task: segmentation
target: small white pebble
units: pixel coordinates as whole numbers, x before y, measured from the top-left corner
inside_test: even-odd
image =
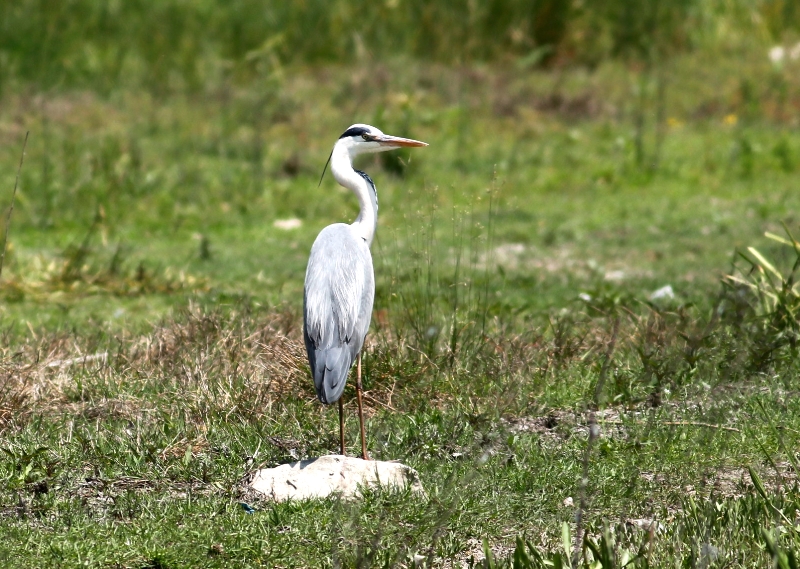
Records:
[[[572,497],[568,497],[563,500],[563,505],[566,507],[573,507],[574,503],[573,499]]]
[[[652,301],[663,299],[675,299],[675,294],[673,289],[670,285],[666,285],[656,290],[650,294],[649,299]]]
[[[302,221],[297,218],[289,218],[291,219],[275,220],[273,226],[276,228],[284,230],[290,230],[300,228],[302,225]]]
[[[768,55],[770,61],[774,64],[778,64],[782,62],[785,56],[785,50],[783,46],[774,46],[769,50]]]

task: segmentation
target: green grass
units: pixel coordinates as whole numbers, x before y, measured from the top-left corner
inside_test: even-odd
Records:
[[[289,3],[242,0],[234,5],[216,0],[163,0],[156,5],[135,1],[103,5],[87,0],[56,2],[21,0],[0,7],[0,93],[12,93],[32,84],[41,89],[84,88],[107,94],[122,88],[142,88],[156,94],[180,92],[201,93],[232,81],[241,84],[268,77],[283,65],[381,61],[398,55],[458,65],[497,61],[515,61],[523,69],[541,65],[583,64],[593,68],[610,59],[650,62],[690,51],[715,51],[725,53],[770,42],[792,41],[800,28],[800,13],[792,1],[782,0],[682,0],[663,5],[641,0],[610,0],[601,4],[546,0],[534,4],[521,0],[389,0],[384,2],[317,0]]]
[[[789,278],[795,254],[762,234],[798,230],[795,162],[800,150],[792,104],[779,108],[773,70],[755,55],[725,60],[691,55],[671,63],[658,165],[637,162],[634,91],[641,77],[617,63],[604,64],[597,71],[563,70],[520,73],[513,68],[446,68],[402,60],[365,67],[288,68],[280,82],[157,97],[147,90],[50,91],[34,97],[6,94],[0,111],[0,188],[11,190],[24,131],[31,131],[0,292],[3,336],[0,381],[0,562],[13,566],[181,567],[306,566],[410,566],[416,553],[440,566],[482,556],[485,539],[498,563],[561,563],[563,524],[576,537],[575,510],[582,507],[588,544],[617,551],[603,566],[622,566],[623,549],[638,557],[636,567],[763,567],[798,545],[795,458],[798,431],[796,329],[796,295],[785,290],[773,304],[721,277],[732,271],[764,292],[773,290],[734,252],[753,245]],[[336,412],[316,403],[300,338],[302,282],[308,251],[319,228],[355,216],[355,201],[329,178],[316,183],[335,136],[357,120],[431,143],[398,163],[367,161],[380,195],[380,228],[373,250],[377,280],[376,313],[365,356],[369,447],[375,458],[401,460],[419,470],[428,498],[375,490],[356,502],[332,500],[273,505],[246,492],[242,478],[253,469],[336,451]],[[645,155],[656,153],[655,108],[646,107]],[[357,426],[348,387],[348,442],[355,452]],[[743,75],[758,86],[755,100],[740,99]],[[585,459],[593,409],[601,432]],[[649,301],[653,291],[670,284],[676,298]],[[302,228],[284,232],[273,221],[300,218]],[[652,535],[633,526],[641,518],[662,524]],[[579,480],[589,473],[583,507]],[[792,67],[782,79],[795,88]]]
[[[373,555],[377,564],[398,562],[410,554],[431,552],[438,560],[460,556],[484,538],[499,546],[523,533],[539,547],[556,549],[561,522],[571,522],[575,510],[562,502],[575,494],[585,446],[586,416],[580,409],[599,372],[581,353],[566,358],[552,337],[536,347],[505,345],[502,358],[480,349],[471,368],[444,369],[446,358],[436,358],[437,367],[397,353],[396,342],[379,342],[366,358],[370,447],[375,459],[401,459],[419,470],[429,495],[423,502],[410,494],[375,492],[352,504],[329,500],[276,506],[241,493],[240,479],[250,468],[333,451],[336,446],[336,412],[318,407],[306,377],[294,321],[288,316],[266,319],[238,310],[226,316],[196,312],[143,338],[94,339],[63,335],[18,347],[20,365],[38,351],[52,361],[73,350],[68,342],[81,341],[81,354],[108,348],[108,361],[21,370],[6,380],[7,393],[18,389],[23,399],[5,430],[14,436],[6,441],[3,556],[10,560],[22,555],[44,566],[90,564],[141,567],[148,564],[222,566],[362,564]],[[793,449],[798,427],[796,401],[785,394],[797,368],[791,364],[783,381],[764,378],[758,385],[728,380],[700,365],[695,380],[666,392],[658,407],[628,401],[598,415],[602,431],[590,468],[589,529],[594,536],[604,525],[642,518],[659,520],[666,532],[655,539],[650,556],[653,566],[664,566],[680,547],[685,560],[704,542],[720,549],[724,558],[747,566],[765,563],[758,530],[780,524],[752,488],[745,467],[754,465],[789,520],[799,505],[780,489],[794,480],[782,446]],[[614,373],[647,384],[647,375],[630,359],[632,348],[622,345]],[[348,391],[350,453],[357,442],[351,395]],[[635,542],[644,536],[628,528],[616,538]],[[249,516],[236,504],[246,499],[258,512]],[[780,432],[769,429],[769,417],[780,417]],[[561,359],[561,369],[548,370],[545,361]],[[707,504],[717,504],[710,518]]]

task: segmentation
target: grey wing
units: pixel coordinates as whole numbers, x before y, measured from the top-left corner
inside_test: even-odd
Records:
[[[350,367],[361,349],[369,326],[374,296],[374,278],[372,260],[368,245],[364,240],[354,235],[350,227],[345,224],[335,224],[324,229],[317,238],[312,248],[305,279],[304,302],[304,338],[317,395],[320,401],[325,404],[333,403],[341,397]]]

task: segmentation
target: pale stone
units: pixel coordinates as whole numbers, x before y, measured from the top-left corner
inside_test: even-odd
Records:
[[[302,226],[302,221],[297,218],[290,218],[288,219],[275,220],[273,223],[273,226],[279,229],[284,230],[291,230],[299,228]]]
[[[774,64],[778,64],[782,62],[785,56],[786,49],[782,46],[774,46],[769,50],[768,55],[770,61]]]
[[[377,486],[400,489],[410,486],[413,493],[425,494],[417,472],[413,469],[398,462],[368,461],[359,458],[336,455],[329,455],[257,471],[249,484],[253,489],[278,502],[290,500],[321,499],[337,492],[344,497],[358,496],[360,487]]]
[[[652,293],[648,298],[652,301],[659,300],[663,299],[670,300],[675,298],[675,294],[673,288],[669,285],[665,285]]]

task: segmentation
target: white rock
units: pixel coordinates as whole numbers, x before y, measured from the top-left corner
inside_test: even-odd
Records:
[[[648,531],[654,531],[658,533],[662,533],[665,529],[663,525],[656,520],[643,518],[641,519],[625,519],[626,523],[637,528],[641,530]]]
[[[652,301],[664,299],[675,299],[675,294],[673,288],[669,285],[665,285],[652,293],[648,298]]]
[[[408,485],[414,493],[425,494],[417,472],[413,469],[398,462],[366,461],[360,458],[337,455],[330,455],[283,465],[269,469],[263,469],[256,472],[250,484],[252,488],[277,502],[292,500],[321,499],[338,492],[344,497],[354,497],[359,495],[360,486],[380,486],[392,488],[403,488]]]
[[[769,50],[768,55],[770,61],[774,64],[779,64],[784,60],[786,51],[783,46],[774,46]]]
[[[273,226],[279,229],[284,230],[291,230],[299,228],[302,226],[302,221],[297,218],[290,218],[288,219],[274,220]]]

